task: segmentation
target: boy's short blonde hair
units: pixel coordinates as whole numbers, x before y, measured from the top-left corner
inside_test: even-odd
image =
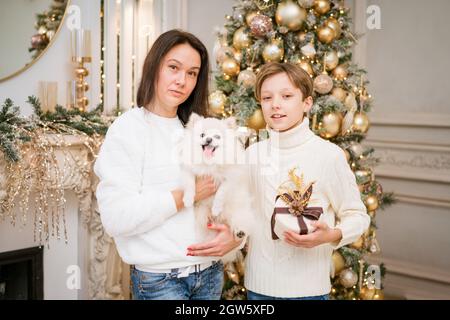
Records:
[[[264,81],[268,78],[274,75],[281,73],[286,73],[293,85],[301,90],[304,100],[313,94],[313,83],[311,78],[307,72],[300,67],[290,63],[286,63],[272,62],[264,65],[260,70],[257,76],[255,86],[255,96],[258,102],[261,100],[261,88]]]

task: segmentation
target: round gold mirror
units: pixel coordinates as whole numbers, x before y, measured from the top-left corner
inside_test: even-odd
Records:
[[[2,48],[0,51],[0,82],[7,80],[21,73],[27,69],[41,57],[51,45],[60,29],[69,0],[0,0],[0,45]]]

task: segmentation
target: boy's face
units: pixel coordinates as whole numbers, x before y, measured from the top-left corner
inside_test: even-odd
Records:
[[[283,72],[284,73],[279,73],[268,78],[263,82],[261,89],[261,106],[265,121],[271,129],[282,132],[291,129],[303,121],[303,113],[309,111],[313,104],[312,97],[309,97],[304,100],[301,90],[293,85],[287,74]]]

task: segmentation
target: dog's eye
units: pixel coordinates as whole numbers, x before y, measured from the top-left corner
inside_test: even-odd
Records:
[[[206,137],[205,136],[205,134],[203,133],[199,136],[202,138]]]
[[[215,135],[214,137],[215,139],[219,139],[222,138],[218,135]]]

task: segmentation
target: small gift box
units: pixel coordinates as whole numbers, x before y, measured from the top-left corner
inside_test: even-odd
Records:
[[[283,233],[289,230],[293,231],[301,235],[307,234],[315,231],[315,227],[311,223],[318,220],[323,212],[322,207],[309,207],[308,204],[313,191],[313,183],[311,183],[305,188],[303,188],[303,175],[300,177],[295,174],[296,168],[289,170],[289,180],[283,183],[278,189],[278,194],[275,200],[275,205],[271,221],[272,239],[276,240],[283,235]]]

